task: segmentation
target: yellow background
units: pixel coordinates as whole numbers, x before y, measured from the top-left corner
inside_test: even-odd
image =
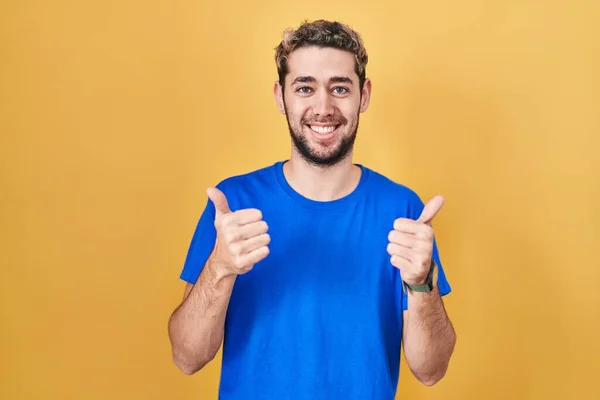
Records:
[[[206,200],[205,188],[228,176],[256,169],[289,156],[289,140],[284,117],[277,112],[271,93],[276,74],[272,53],[284,28],[297,25],[302,19],[331,18],[349,23],[362,33],[370,56],[367,72],[374,82],[371,108],[362,117],[355,159],[416,190],[425,199],[442,192],[448,201],[435,223],[443,261],[454,290],[446,304],[458,333],[457,349],[446,378],[432,389],[420,386],[402,363],[399,399],[599,399],[600,319],[599,202],[600,192],[600,7],[596,1],[345,1],[261,2],[143,1],[12,1],[0,4],[0,146],[1,152],[0,399],[216,399],[220,358],[192,378],[182,375],[172,363],[165,324],[184,289],[178,277],[195,224]]]

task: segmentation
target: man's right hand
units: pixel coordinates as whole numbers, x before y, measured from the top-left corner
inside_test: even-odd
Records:
[[[229,207],[226,197],[219,189],[212,187],[207,189],[208,196],[213,203],[216,211],[214,224],[217,232],[216,244],[211,255],[211,260],[216,272],[222,276],[243,274],[251,270],[255,264],[265,258],[269,253],[270,236],[267,232],[268,226],[262,218],[262,212],[257,209],[244,209],[232,212]]]

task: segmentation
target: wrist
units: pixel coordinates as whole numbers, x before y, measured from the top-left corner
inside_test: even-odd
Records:
[[[405,280],[404,283],[408,286],[419,286],[427,284],[429,275],[427,275],[423,277],[418,279],[409,280]]]
[[[232,269],[227,268],[226,264],[212,256],[209,259],[206,267],[208,268],[211,276],[215,281],[215,283],[219,283],[224,281],[235,280],[236,274],[230,270]]]
[[[430,269],[426,277],[418,282],[403,282],[403,288],[405,293],[409,291],[411,292],[428,293],[433,292],[437,285],[438,271],[437,264],[432,259]]]

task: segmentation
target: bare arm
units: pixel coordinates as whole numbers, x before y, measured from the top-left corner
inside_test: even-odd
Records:
[[[169,318],[168,329],[175,364],[186,374],[192,374],[198,371],[214,358],[220,347],[224,336],[224,324],[236,277],[251,270],[255,264],[266,257],[269,253],[268,245],[271,237],[267,234],[268,226],[262,219],[262,213],[256,209],[244,209],[231,213],[225,195],[217,188],[208,188],[208,194],[215,205],[215,217],[216,241],[212,253],[194,285],[187,285],[182,303]]]
[[[169,320],[169,335],[172,347],[173,361],[186,374],[192,374],[198,371],[214,358],[220,347],[223,339],[225,318],[236,276],[232,275],[219,275],[210,258],[195,285],[187,284],[184,299],[179,307],[174,311]]]
[[[436,288],[430,293],[413,293],[409,288],[408,293],[408,310],[404,311],[403,344],[406,361],[416,378],[424,384],[429,386],[438,382],[446,373],[456,340],[455,332],[445,310],[438,288]]]
[[[406,360],[415,377],[424,384],[429,386],[438,382],[446,373],[455,344],[455,333],[444,307],[438,287],[430,292],[415,292],[407,287],[408,310],[403,312],[403,345]],[[394,228],[389,235],[388,252],[391,256],[391,264],[400,269],[403,281],[409,285],[423,285],[434,271],[435,263],[433,259],[434,234],[431,222],[443,206],[444,200],[443,196],[434,196],[424,207],[419,218],[415,221],[407,218],[399,218],[394,221]]]

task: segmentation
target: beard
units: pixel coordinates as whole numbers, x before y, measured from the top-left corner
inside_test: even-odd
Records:
[[[294,146],[303,159],[310,164],[319,167],[329,167],[338,163],[347,158],[353,149],[357,134],[359,123],[359,114],[358,112],[352,125],[348,125],[348,120],[342,116],[335,117],[331,117],[327,119],[311,119],[301,118],[299,123],[292,126],[287,108],[284,103],[286,118],[291,138]],[[348,129],[346,133],[338,132],[343,137],[337,144],[333,145],[335,147],[324,152],[320,152],[312,147],[309,138],[304,133],[304,127],[308,128],[311,123],[326,123],[340,125],[337,129]]]

